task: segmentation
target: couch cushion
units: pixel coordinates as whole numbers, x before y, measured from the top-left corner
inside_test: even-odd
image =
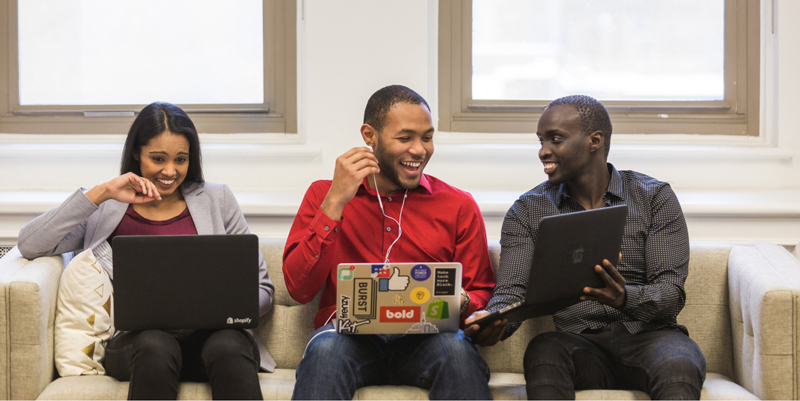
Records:
[[[97,261],[90,248],[72,259],[62,274],[59,286],[55,322],[55,364],[60,376],[69,376],[91,374],[104,374],[105,370],[102,363],[105,355],[105,345],[114,333],[114,326],[112,318],[113,298],[112,284],[107,272]]]
[[[113,399],[123,400],[127,398],[129,382],[120,382],[108,376],[76,376],[57,379],[44,390],[38,399],[47,400],[85,399],[90,400]],[[757,398],[746,390],[721,374],[708,373],[700,399],[752,400]],[[291,398],[295,380],[295,371],[291,369],[276,369],[275,373],[260,373],[259,377],[263,395],[265,400],[287,400]],[[357,390],[353,400],[386,399],[428,400],[427,390],[408,386],[370,386]],[[525,384],[522,374],[500,373],[491,375],[490,388],[494,399],[526,399]],[[646,400],[650,398],[644,392],[619,390],[583,390],[576,392],[576,399],[581,400],[595,399],[600,400]],[[212,399],[209,385],[205,383],[185,383],[180,383],[178,400],[197,399]]]
[[[728,257],[731,247],[726,244],[692,242],[691,246],[688,277],[685,283],[686,304],[676,320],[687,327],[690,336],[698,345],[706,358],[708,372],[715,372],[730,377],[734,377],[733,364],[733,348],[730,311],[728,299]]]

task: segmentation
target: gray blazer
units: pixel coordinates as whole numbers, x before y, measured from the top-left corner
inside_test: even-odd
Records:
[[[21,229],[18,239],[18,249],[25,258],[31,259],[42,256],[48,256],[71,252],[77,253],[90,248],[113,280],[112,251],[107,239],[120,223],[128,207],[127,203],[109,200],[97,206],[79,188],[59,206],[37,217]],[[186,183],[180,187],[198,234],[246,234],[250,231],[232,191],[225,184],[205,183]],[[265,315],[272,306],[274,286],[269,277],[265,261],[259,251],[260,276],[259,307],[261,316]],[[273,373],[276,364],[254,331],[248,330],[257,343],[260,353],[260,368]]]

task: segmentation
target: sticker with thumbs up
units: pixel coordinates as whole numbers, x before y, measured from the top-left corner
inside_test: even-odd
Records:
[[[392,275],[389,279],[388,286],[389,291],[404,291],[408,286],[410,280],[409,276],[400,276],[400,270],[398,267],[394,267]]]

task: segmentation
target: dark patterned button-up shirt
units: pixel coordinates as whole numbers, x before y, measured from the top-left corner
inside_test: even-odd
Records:
[[[615,266],[626,280],[626,303],[619,309],[592,301],[584,301],[557,312],[553,317],[557,330],[577,333],[590,329],[598,329],[611,323],[620,322],[632,333],[655,330],[666,327],[676,327],[685,332],[684,327],[677,324],[676,317],[685,304],[684,283],[688,273],[689,243],[687,228],[678,199],[668,184],[634,171],[618,171],[608,163],[611,178],[604,198],[604,207],[625,204],[629,207],[622,243],[622,261]],[[556,185],[544,182],[520,197],[508,211],[503,224],[501,238],[502,250],[497,284],[486,310],[494,311],[524,299],[540,219],[546,216],[585,210],[570,194],[566,184]],[[519,327],[518,323],[508,325],[504,336],[509,336]]]

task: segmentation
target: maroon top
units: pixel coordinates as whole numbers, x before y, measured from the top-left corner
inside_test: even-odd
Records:
[[[136,212],[131,204],[127,209],[125,214],[118,226],[108,238],[109,243],[117,236],[142,235],[196,235],[197,231],[190,214],[188,207],[180,214],[168,220],[158,221],[147,219]]]

